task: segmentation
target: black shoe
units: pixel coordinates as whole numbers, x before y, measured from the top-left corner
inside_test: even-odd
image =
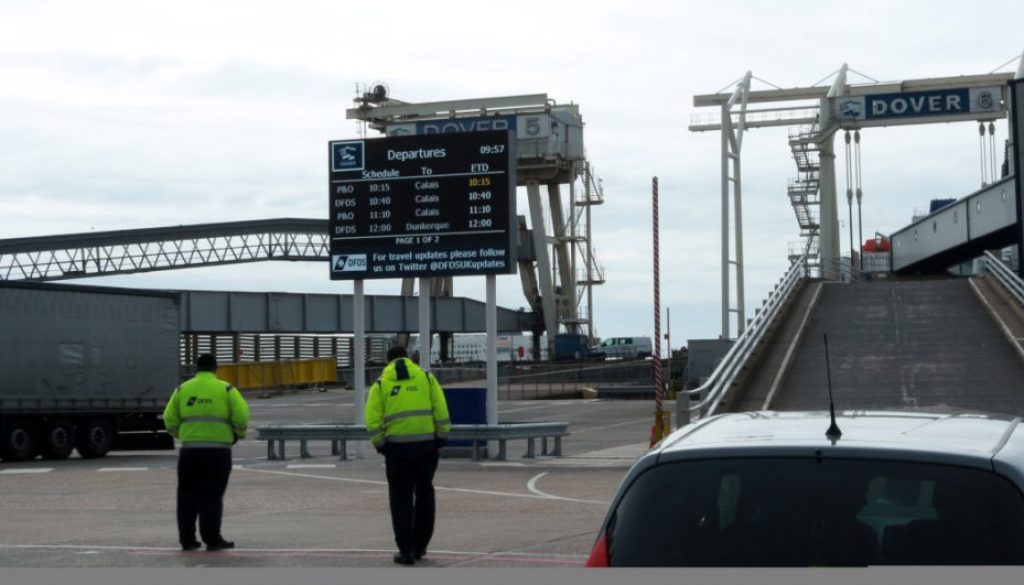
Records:
[[[197,541],[185,544],[181,545],[183,551],[186,552],[197,550],[203,545]]]
[[[419,561],[420,560],[425,556],[426,552],[425,548],[424,550],[419,550],[414,553],[413,557],[415,561]]]
[[[224,540],[220,541],[211,543],[207,543],[206,548],[207,552],[213,552],[228,549],[233,549],[236,543]]]
[[[402,553],[400,552],[396,552],[393,557],[393,561],[398,564],[405,565],[413,565],[415,561],[411,555]]]

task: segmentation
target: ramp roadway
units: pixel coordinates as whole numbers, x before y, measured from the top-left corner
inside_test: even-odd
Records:
[[[827,409],[828,405],[826,365],[823,337],[827,333],[831,363],[831,377],[837,409],[918,409],[994,413],[1012,415],[1024,414],[1024,360],[978,297],[967,278],[937,278],[848,283],[826,283],[779,391],[769,408],[779,410]]]

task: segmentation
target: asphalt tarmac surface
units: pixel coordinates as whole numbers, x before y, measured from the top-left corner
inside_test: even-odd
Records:
[[[234,468],[225,500],[224,537],[236,541],[237,549],[218,552],[181,552],[175,525],[176,451],[116,452],[102,458],[0,464],[0,568],[149,567],[392,567],[393,542],[383,459],[366,444],[363,457],[341,462],[330,453],[330,443],[310,443],[311,459],[299,459],[297,446],[290,446],[287,461],[267,461],[265,442],[247,438],[234,447]],[[555,401],[512,401],[499,404],[499,420],[506,422],[569,421],[571,435],[563,440],[563,457],[524,458],[526,441],[510,441],[507,461],[474,461],[465,457],[443,457],[435,479],[438,511],[435,534],[426,557],[417,565],[443,567],[579,567],[585,561],[612,496],[629,467],[646,449],[655,407],[648,401],[559,400]],[[353,391],[288,393],[263,400],[249,394],[254,426],[271,423],[354,422]]]

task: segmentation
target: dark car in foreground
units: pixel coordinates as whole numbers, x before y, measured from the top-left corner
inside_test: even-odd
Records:
[[[847,412],[835,418],[841,434],[825,435],[831,423],[829,413],[759,412],[718,415],[678,429],[635,463],[622,482],[600,530],[587,566],[858,566],[885,565],[1024,565],[1024,434],[1020,419],[1002,420],[979,415],[954,415],[908,412]]]

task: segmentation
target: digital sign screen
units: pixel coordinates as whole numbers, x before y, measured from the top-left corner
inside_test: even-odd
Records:
[[[516,268],[515,247],[515,168],[514,137],[509,130],[387,137],[329,142],[329,197],[330,279],[343,280],[515,273]]]

